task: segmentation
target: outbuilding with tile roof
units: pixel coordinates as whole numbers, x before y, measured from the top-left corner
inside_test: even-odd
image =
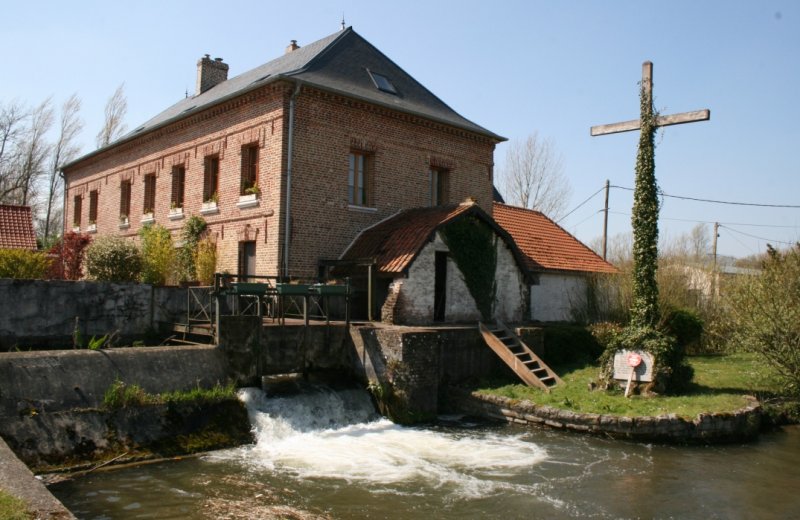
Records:
[[[618,272],[614,266],[603,259],[592,250],[541,212],[496,202],[493,206],[493,216],[497,223],[511,235],[524,256],[526,268],[535,278],[536,282],[530,286],[530,319],[543,322],[558,321],[570,321],[587,306],[589,289],[594,277],[614,274]]]
[[[377,303],[382,321],[395,324],[428,324],[438,322],[471,322],[498,319],[509,322],[517,322],[525,319],[528,285],[525,274],[524,257],[510,236],[479,206],[470,201],[461,204],[408,209],[400,212],[362,231],[339,259],[339,265],[346,265],[348,261],[363,264],[369,259],[378,279]],[[494,258],[494,273],[488,273],[491,288],[483,293],[473,284],[459,262],[469,261],[452,248],[461,246],[449,238],[448,229],[459,223],[466,223],[475,235],[489,236]],[[482,307],[483,298],[488,298],[489,305]]]

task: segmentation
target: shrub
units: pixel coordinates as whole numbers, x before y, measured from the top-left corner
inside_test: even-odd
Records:
[[[175,268],[175,252],[170,232],[163,226],[157,224],[143,226],[139,233],[141,241],[142,267],[142,281],[156,285],[164,285],[172,278]]]
[[[729,320],[734,332],[733,339],[738,348],[756,353],[769,364],[782,379],[788,392],[800,395],[800,243],[787,251],[781,253],[770,246],[762,274],[758,276],[742,276],[728,291]]]
[[[671,309],[665,313],[662,319],[663,324],[662,327],[665,332],[675,338],[680,347],[688,351],[698,346],[703,333],[704,327],[703,321],[698,314],[687,309]]]
[[[85,266],[87,277],[91,279],[100,281],[129,282],[138,281],[142,268],[142,259],[138,248],[132,241],[116,236],[109,235],[100,237],[93,241],[86,250],[85,257]]]
[[[197,281],[205,285],[209,285],[213,284],[217,258],[216,255],[216,243],[210,237],[206,237],[198,243],[196,257],[195,256],[196,274]]]
[[[31,279],[43,279],[50,268],[51,260],[45,253],[30,250],[18,249],[0,249],[0,278]]]
[[[547,364],[558,365],[594,362],[603,351],[600,345],[589,330],[582,326],[570,325],[552,325],[544,328],[544,357]]]
[[[599,345],[603,352],[606,350],[610,343],[624,328],[615,322],[601,322],[590,325],[588,328],[590,332]]]
[[[83,263],[85,250],[92,241],[89,235],[77,233],[71,231],[67,233],[50,248],[48,254],[54,258],[49,274],[49,278],[69,280],[79,280],[83,275]]]
[[[176,273],[177,281],[183,282],[197,279],[195,261],[198,244],[207,227],[206,221],[202,217],[196,216],[191,216],[186,221],[182,229],[182,236],[183,244],[177,252],[177,262]]]

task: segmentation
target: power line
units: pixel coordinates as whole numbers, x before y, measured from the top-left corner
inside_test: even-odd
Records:
[[[559,223],[575,211],[591,200],[593,198],[605,189],[605,186],[603,186],[589,197],[582,202],[572,210],[555,222]]]
[[[675,195],[671,195],[659,190],[659,194],[664,197],[701,202],[721,204],[743,206],[778,208],[783,208],[800,209],[800,205],[768,204],[743,202],[725,201],[701,198]],[[632,188],[621,186],[613,185],[610,187],[631,191],[635,190]]]
[[[770,239],[758,236],[743,232],[727,226],[720,225],[720,227],[748,237],[753,238],[767,242],[772,243],[777,243],[791,246],[795,243],[776,240]]]

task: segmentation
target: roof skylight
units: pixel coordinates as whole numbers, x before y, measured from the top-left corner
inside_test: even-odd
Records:
[[[368,68],[367,71],[371,78],[374,84],[379,90],[392,94],[398,94],[397,89],[388,77],[378,73],[371,71]]]

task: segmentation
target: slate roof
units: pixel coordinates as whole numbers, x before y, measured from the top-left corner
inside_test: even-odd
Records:
[[[524,259],[522,254],[516,247],[510,236],[487,214],[475,204],[465,203],[457,205],[451,205],[409,209],[401,211],[392,216],[365,229],[357,236],[340,258],[342,260],[358,260],[366,258],[375,258],[378,274],[397,275],[405,272],[422,249],[433,237],[438,228],[470,214],[474,215],[488,224],[506,241],[516,258],[520,268],[524,268]]]
[[[36,237],[33,226],[31,208],[28,206],[0,205],[0,249],[37,249]]]
[[[130,133],[104,148],[90,153],[65,166],[68,167],[103,150],[132,139],[149,131],[179,120],[272,82],[280,80],[298,81],[325,90],[426,118],[502,141],[506,139],[470,121],[457,113],[362,37],[349,27],[283,55],[267,63],[229,79],[196,96],[183,99],[138,127]],[[379,90],[373,82],[367,70],[381,74],[389,78],[397,90],[397,95]]]
[[[541,212],[495,202],[493,206],[493,217],[513,238],[524,255],[527,269],[532,272],[561,271],[604,273],[617,273],[617,269]]]

